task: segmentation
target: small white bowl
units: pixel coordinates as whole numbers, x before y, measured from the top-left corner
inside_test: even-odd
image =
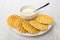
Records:
[[[37,12],[33,12],[35,13],[31,15],[24,15],[24,13],[22,11],[25,9],[30,8],[34,10],[36,10],[30,6],[25,6],[23,7],[22,7],[20,11],[21,13],[21,17],[24,19],[33,19],[37,14]]]

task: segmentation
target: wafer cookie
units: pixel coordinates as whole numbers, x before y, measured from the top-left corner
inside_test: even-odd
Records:
[[[32,26],[39,30],[43,30],[41,31],[46,30],[48,29],[48,25],[41,24],[34,20],[31,20],[30,23]]]
[[[36,16],[35,20],[40,23],[45,24],[52,24],[54,22],[52,17],[49,16],[44,14],[40,14]]]
[[[35,34],[39,32],[39,31],[28,23],[30,22],[25,20],[22,22],[22,26],[30,33]]]
[[[12,15],[8,17],[7,22],[9,26],[16,29],[22,33],[26,33],[27,32],[22,26],[22,20],[20,16],[16,15]]]

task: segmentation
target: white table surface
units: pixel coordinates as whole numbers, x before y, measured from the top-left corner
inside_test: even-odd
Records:
[[[0,40],[60,40],[60,0],[0,0]],[[27,37],[19,35],[18,35],[14,32],[11,30],[10,29],[6,23],[6,20],[9,15],[13,14],[17,13],[15,14],[20,14],[20,11],[19,11],[22,6],[26,5],[30,5],[36,8],[37,8],[47,3],[48,3],[49,1],[50,5],[40,10],[40,13],[44,13],[48,14],[54,18],[55,20],[55,22],[52,29],[47,33],[43,35],[35,37]]]

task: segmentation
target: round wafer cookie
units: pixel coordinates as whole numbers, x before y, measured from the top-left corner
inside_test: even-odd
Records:
[[[38,30],[29,24],[29,21],[25,20],[22,22],[22,26],[30,33],[35,34],[39,32],[39,30]]]
[[[41,24],[34,20],[31,20],[30,23],[32,26],[39,30],[40,30],[44,31],[48,29],[48,25]]]
[[[40,23],[45,24],[52,24],[54,22],[53,18],[47,15],[43,14],[40,14],[36,16],[35,20]]]
[[[22,26],[22,20],[20,16],[16,15],[12,15],[8,17],[7,22],[9,26],[16,29],[22,33],[26,33],[27,32]]]

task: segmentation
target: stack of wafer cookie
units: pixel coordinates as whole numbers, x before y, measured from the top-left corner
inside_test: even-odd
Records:
[[[54,20],[53,19],[53,18],[47,15],[43,14],[41,14],[37,15],[33,20],[25,20],[20,17],[21,16],[16,15],[12,15],[8,17],[7,22],[9,26],[10,27],[14,28],[20,32],[23,33],[28,33],[35,34],[41,32],[39,31],[44,31],[48,30],[48,25],[52,24]]]

